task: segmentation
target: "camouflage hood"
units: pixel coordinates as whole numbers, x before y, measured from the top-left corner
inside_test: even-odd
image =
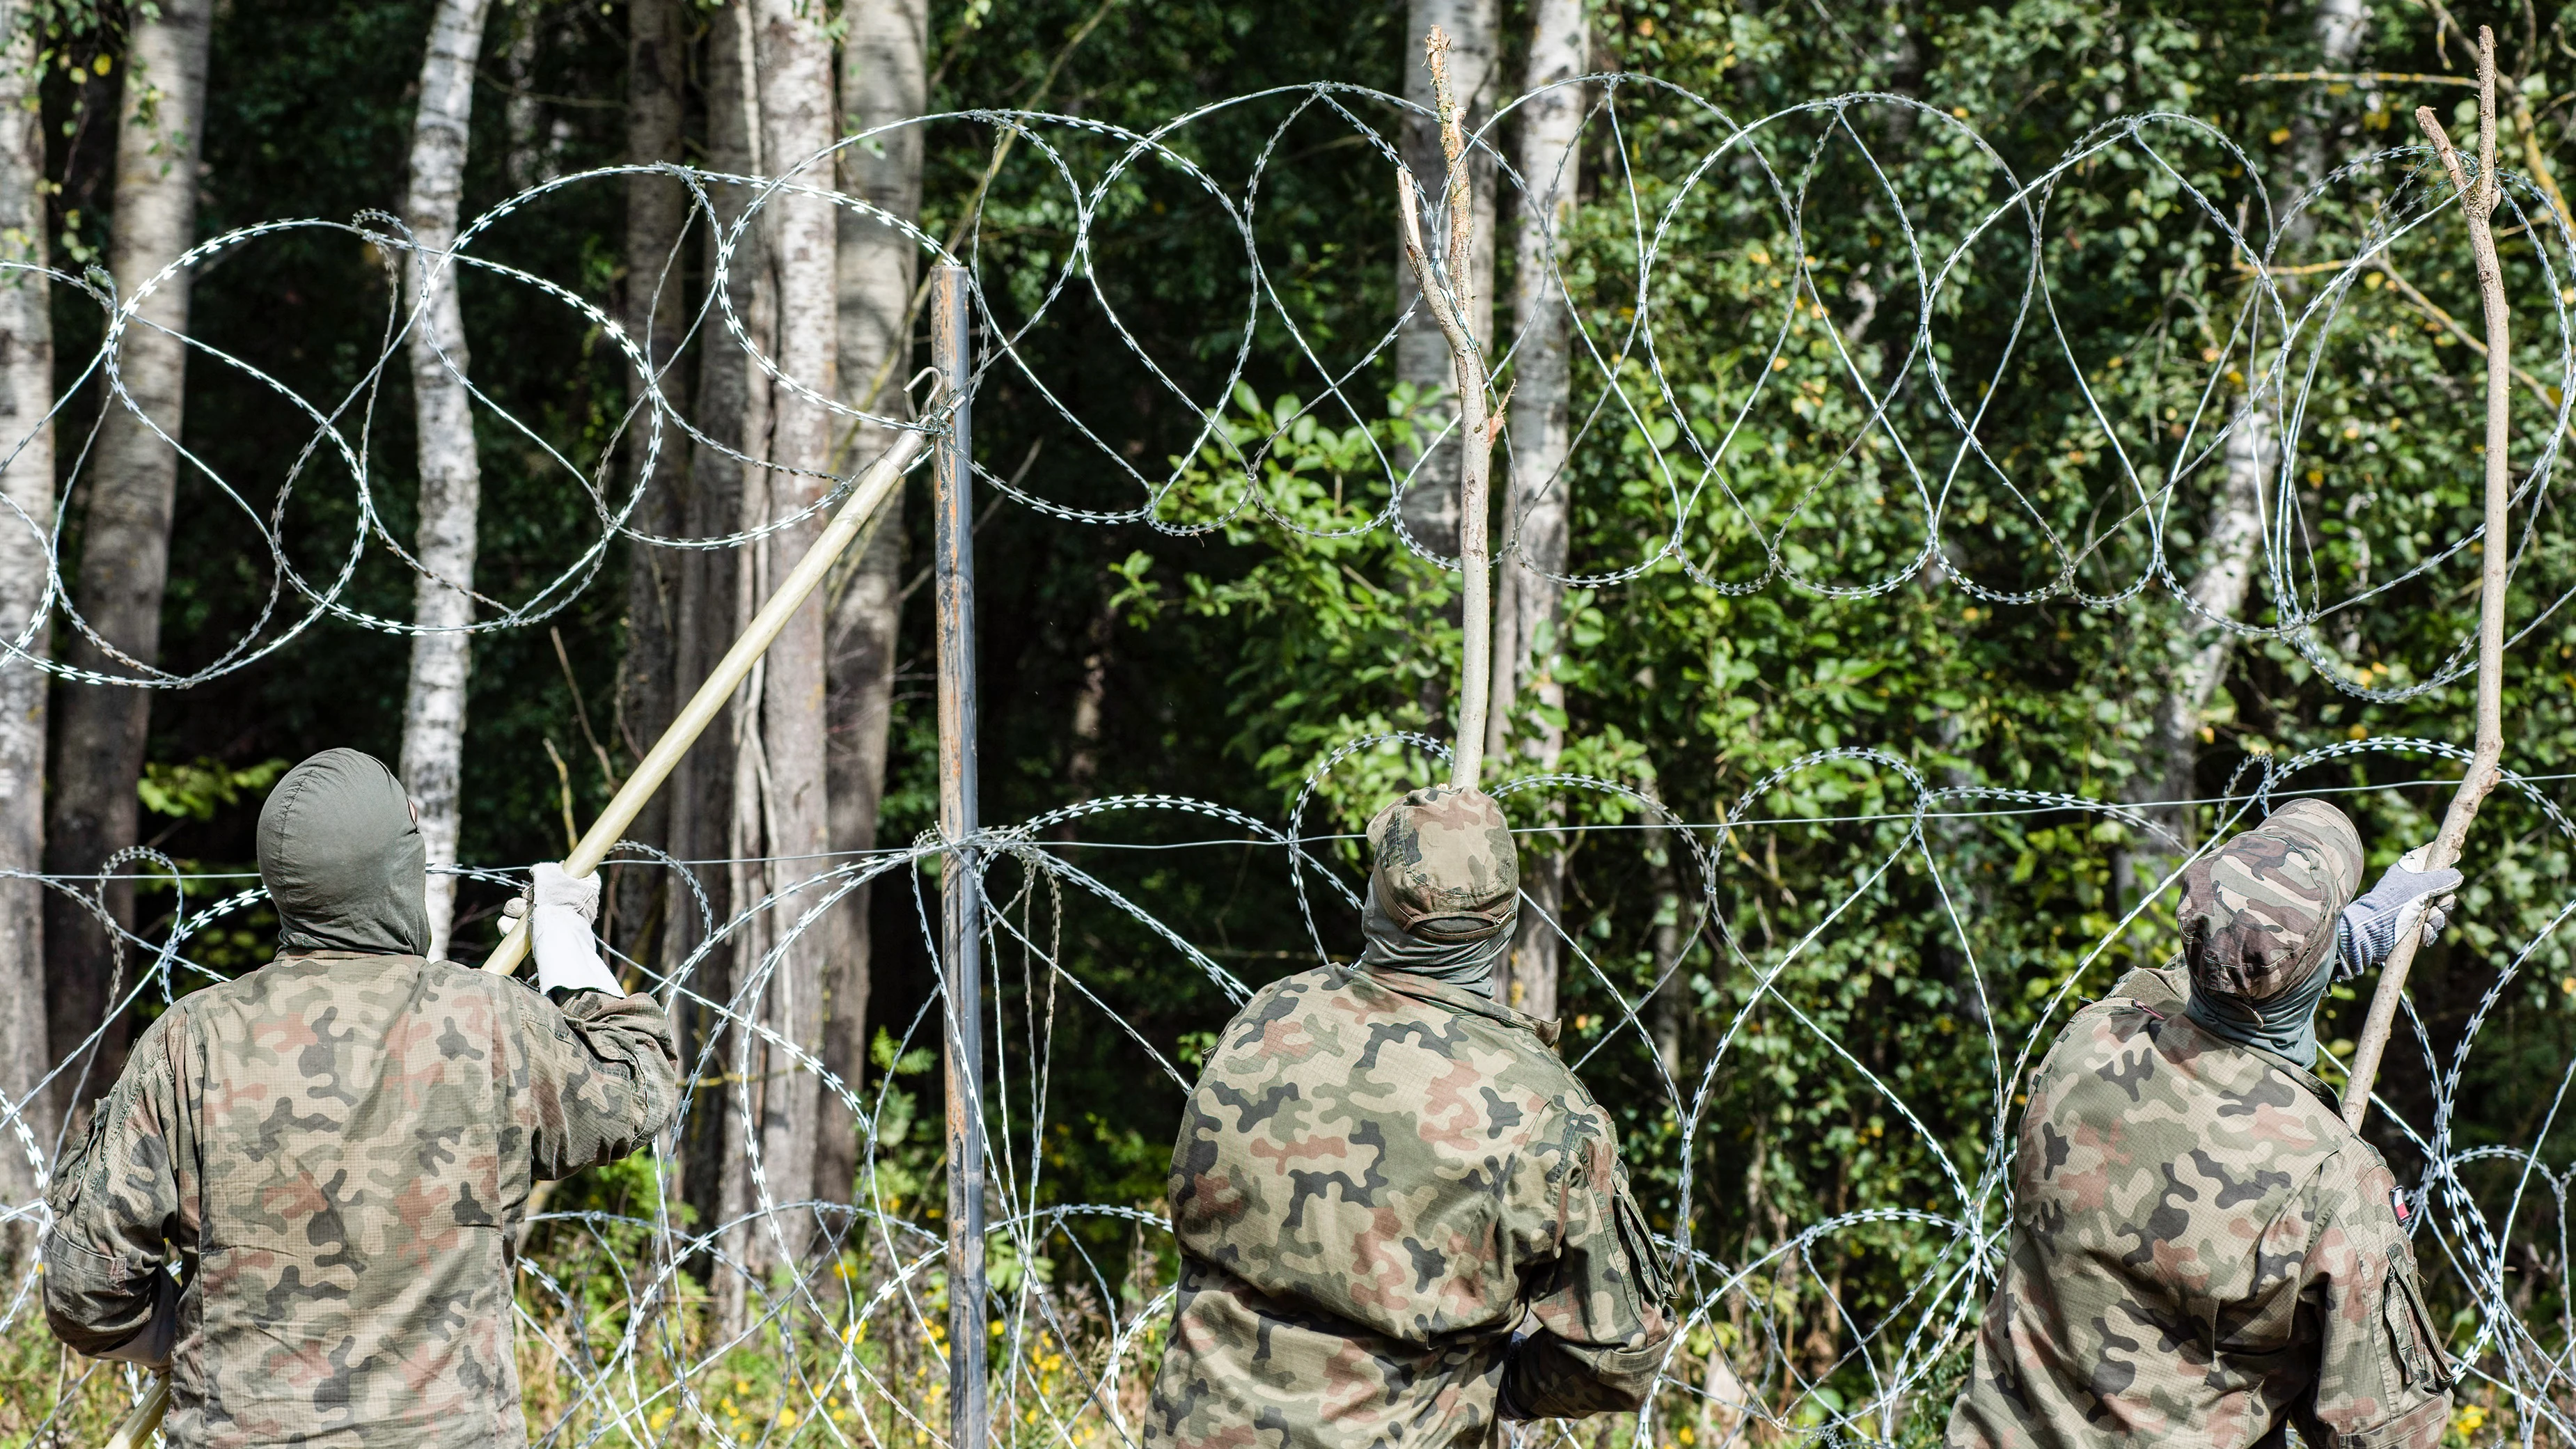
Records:
[[[1518,911],[1517,851],[1498,805],[1481,792],[1440,787],[1413,791],[1379,812],[1367,831],[1375,856],[1362,920],[1367,942],[1363,966],[1410,972],[1492,995],[1491,970],[1509,948]]]
[[[260,874],[280,918],[280,946],[283,951],[345,950],[377,954],[425,955],[430,935],[425,898],[425,847],[401,784],[384,764],[359,750],[342,748],[320,752],[286,773],[260,811],[256,844]]]
[[[2306,1067],[2315,1057],[2313,1013],[2332,975],[2326,968],[2334,950],[2337,918],[2358,887],[2365,856],[2357,832],[2341,811],[2321,801],[2302,798],[2284,806],[2255,828],[2188,868],[2185,874],[2180,921],[2194,1019],[2227,1040],[2280,1052]]]

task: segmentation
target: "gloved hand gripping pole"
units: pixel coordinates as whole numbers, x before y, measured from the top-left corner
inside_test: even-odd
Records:
[[[2481,26],[2479,56],[2479,148],[2477,173],[2471,177],[2431,107],[2418,107],[2416,120],[2435,148],[2459,196],[2474,255],[2485,320],[2487,373],[2481,599],[2474,752],[2438,834],[2425,853],[2424,869],[2443,870],[2458,861],[2466,835],[2488,793],[2499,780],[2502,750],[2501,679],[2510,543],[2508,529],[2511,360],[2508,310],[2491,218],[2500,198],[2496,161],[2495,57],[2492,29]],[[2345,1123],[2357,1131],[2366,1118],[2375,1080],[2421,934],[2412,918],[2398,932],[2352,1058],[2341,1108]]]

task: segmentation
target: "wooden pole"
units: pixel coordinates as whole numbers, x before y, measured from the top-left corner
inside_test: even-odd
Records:
[[[1457,99],[1452,90],[1445,56],[1451,39],[1435,25],[1425,38],[1425,62],[1432,73],[1448,174],[1445,193],[1449,224],[1445,286],[1426,253],[1419,225],[1420,197],[1409,168],[1398,167],[1403,247],[1423,301],[1449,346],[1460,410],[1460,562],[1464,577],[1462,605],[1463,643],[1458,731],[1451,785],[1471,789],[1480,783],[1491,671],[1491,579],[1488,510],[1491,451],[1502,420],[1488,409],[1486,362],[1466,321],[1472,305],[1474,221],[1469,163]]]
[[[2501,196],[2497,179],[2494,39],[2491,29],[2481,26],[2479,60],[2479,152],[2477,173],[2472,179],[2431,108],[2418,108],[2416,121],[2433,144],[2460,197],[2474,256],[2485,320],[2487,372],[2481,598],[2474,752],[2439,832],[2426,853],[2425,870],[2446,869],[2459,859],[2467,832],[2499,777],[2502,752],[2501,688],[2510,541],[2508,534],[2509,480],[2507,462],[2512,371],[2507,302],[2490,220]],[[2372,1091],[2420,936],[2417,912],[2402,923],[2357,1044],[2341,1109],[2346,1124],[2357,1131],[2367,1115]]]
[[[140,1449],[149,1444],[164,1418],[169,1400],[169,1379],[166,1372],[155,1375],[147,1393],[107,1442],[106,1449]]]
[[[895,489],[923,445],[923,434],[906,430],[866,473],[847,501],[664,732],[563,863],[566,874],[581,878],[594,872],[707,725],[721,712],[731,695],[793,615],[823,581],[833,565]],[[524,921],[508,934],[481,968],[502,975],[514,971],[527,954],[527,928]]]
[[[984,1228],[985,1141],[981,1110],[981,906],[976,856],[966,842],[978,828],[977,714],[973,596],[973,531],[970,415],[970,275],[960,266],[934,268],[931,316],[933,361],[952,411],[935,456],[935,569],[941,834],[949,844],[942,868],[941,975],[948,1027],[945,1058],[950,1449],[984,1449],[988,1442]]]

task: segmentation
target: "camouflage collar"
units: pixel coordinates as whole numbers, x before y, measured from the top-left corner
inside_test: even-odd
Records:
[[[352,962],[422,961],[429,958],[410,953],[359,950],[342,947],[313,948],[301,947],[285,947],[276,952],[270,964],[286,964]]]
[[[2240,1050],[2291,1077],[2295,1082],[2339,1114],[2340,1098],[2314,1072],[2281,1053],[2258,1047],[2242,1045],[2215,1034],[2185,1012],[2185,994],[2176,988],[2173,970],[2138,969],[2123,977],[2114,994],[2172,1027],[2184,1027],[2206,1039],[2202,1051]]]
[[[2211,1032],[2196,1019],[2177,1013],[2168,1021],[2183,1024],[2207,1039],[2207,1050],[2228,1049],[2242,1051],[2283,1073],[2321,1102],[2340,1119],[2340,1097],[2311,1070],[2296,1063],[2293,1058],[2269,1049],[2232,1042]]]
[[[1562,1023],[1526,1015],[1473,991],[1412,973],[1370,969],[1355,965],[1341,965],[1337,967],[1346,980],[1362,981],[1402,996],[1437,1004],[1452,1010],[1480,1016],[1534,1033],[1542,1044],[1553,1050],[1558,1044]]]

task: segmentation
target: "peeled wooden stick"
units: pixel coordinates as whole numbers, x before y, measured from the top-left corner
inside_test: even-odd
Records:
[[[2497,180],[2494,40],[2491,30],[2481,26],[2479,60],[2479,156],[2477,176],[2472,180],[2431,107],[2419,107],[2415,119],[2436,149],[2459,194],[2470,237],[2484,311],[2487,362],[2484,521],[2476,709],[2477,721],[2474,754],[2423,865],[2428,871],[2450,867],[2459,859],[2465,837],[2483,802],[2499,780],[2502,751],[2501,684],[2509,548],[2507,459],[2512,371],[2506,296],[2490,220],[2501,196]],[[2346,1124],[2357,1131],[2366,1118],[2375,1081],[2420,936],[2420,909],[2401,924],[2352,1058],[2341,1111]]]
[[[1404,249],[1424,303],[1449,346],[1460,409],[1460,561],[1464,576],[1462,618],[1464,638],[1458,731],[1451,786],[1472,789],[1480,781],[1491,665],[1491,569],[1487,519],[1491,450],[1502,419],[1488,413],[1486,363],[1465,319],[1472,306],[1473,210],[1467,148],[1446,61],[1451,39],[1436,25],[1425,38],[1425,62],[1432,74],[1447,173],[1445,192],[1449,219],[1446,285],[1429,260],[1419,226],[1420,193],[1408,167],[1399,166],[1399,215]]]
[[[895,489],[923,445],[923,434],[906,430],[869,470],[814,544],[779,585],[746,630],[716,666],[562,863],[566,874],[579,878],[593,873],[652,796],[794,614],[823,581],[832,566]],[[508,975],[524,959],[529,942],[524,917],[482,965],[485,971]]]
[[[107,1442],[106,1449],[141,1449],[149,1443],[164,1418],[169,1403],[169,1379],[166,1372],[155,1375],[145,1395]]]

